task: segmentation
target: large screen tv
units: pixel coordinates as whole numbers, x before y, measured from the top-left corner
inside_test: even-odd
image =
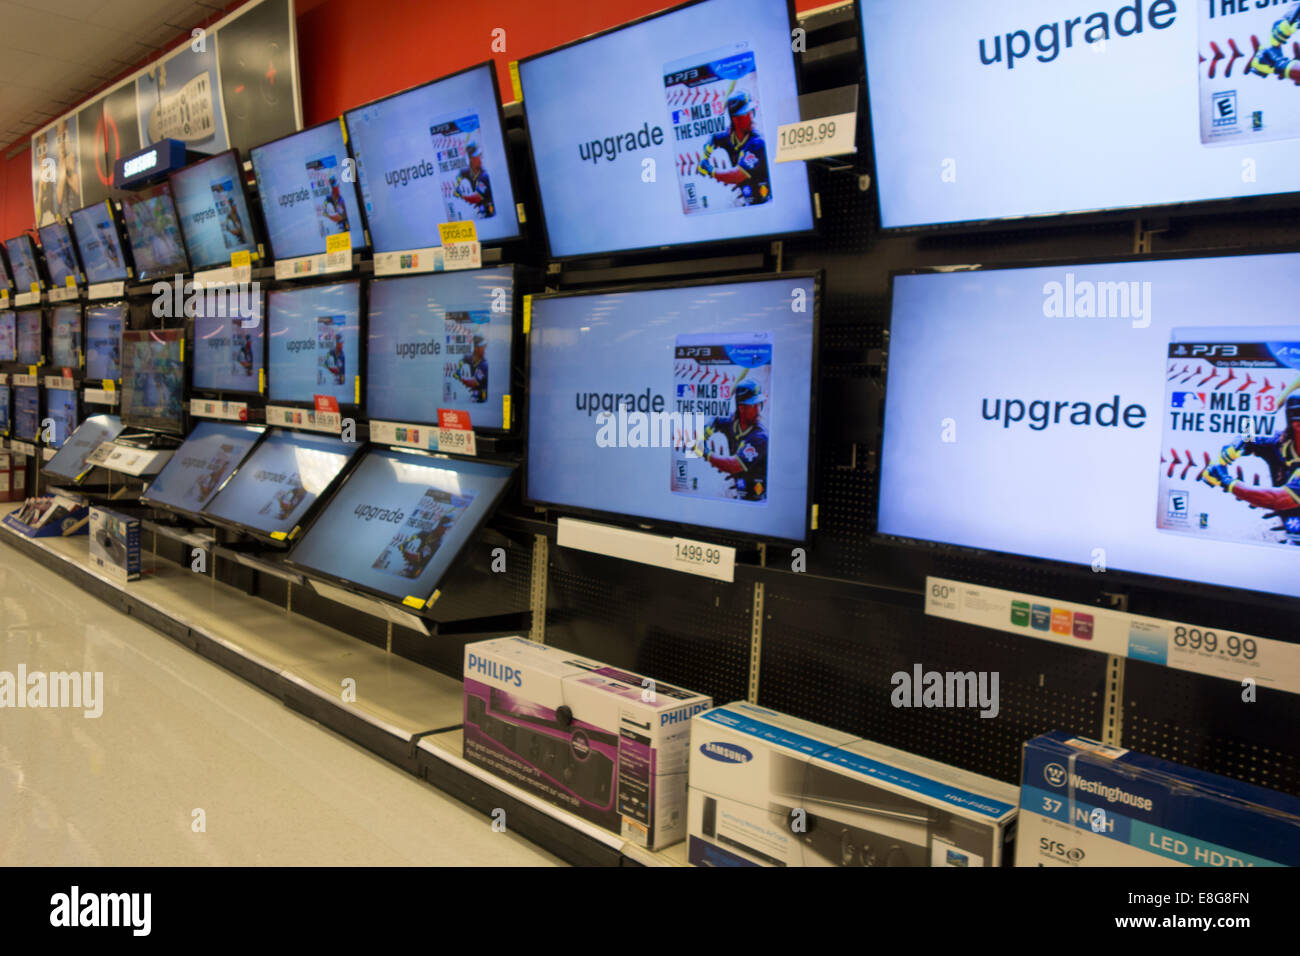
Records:
[[[263,300],[260,294],[246,302],[251,314],[231,316],[222,313],[243,309],[214,309],[217,315],[210,315],[206,298],[196,298],[196,314],[194,318],[194,340],[192,385],[195,390],[221,393],[260,394],[264,369],[264,339]]]
[[[1188,258],[896,276],[894,282],[878,517],[878,532],[901,540],[935,542],[1094,567],[1100,555],[1107,570],[1300,597],[1300,354],[1300,323],[1283,314],[1240,308],[1242,289],[1268,288],[1285,300],[1291,287],[1300,290],[1300,253]]]
[[[344,139],[341,121],[331,121],[251,149],[250,153],[272,256],[278,260],[326,253],[327,238],[339,234],[349,234],[351,249],[357,250],[365,247],[365,242],[356,177],[347,164],[351,162]]]
[[[495,69],[491,63],[483,64],[345,112],[345,119],[358,169],[358,177],[374,250],[378,253],[441,246],[438,224],[472,219],[480,242],[495,243],[521,235],[502,124]]]
[[[272,429],[205,507],[204,515],[211,520],[233,526],[272,542],[285,543],[295,537],[294,530],[305,522],[319,500],[333,485],[364,445],[334,437]]]
[[[13,386],[13,418],[14,422],[13,437],[30,442],[38,442],[40,435],[40,414],[39,389],[35,386]]]
[[[122,334],[122,369],[121,417],[125,425],[174,434],[183,434],[184,420],[184,348],[185,334],[183,329],[164,330],[125,330]]]
[[[453,459],[419,453],[371,448],[332,497],[289,555],[289,562],[311,574],[398,602],[411,597],[426,605],[453,562],[483,521],[489,517],[508,488],[514,472],[514,465]]]
[[[118,381],[121,377],[122,334],[126,323],[127,308],[124,302],[88,306],[86,313],[86,377],[91,380],[107,380]]]
[[[0,364],[17,362],[17,325],[16,314],[11,311],[0,311]]]
[[[189,263],[178,220],[170,184],[163,182],[124,196],[122,203],[125,225],[138,281],[147,282],[189,272]]]
[[[625,516],[669,526],[685,525],[759,539],[805,540],[808,532],[817,301],[817,281],[812,274],[793,274],[720,282],[714,280],[674,286],[533,297],[529,346],[529,415],[526,495],[532,502],[573,512]]]
[[[38,254],[34,244],[29,236],[25,234],[4,241],[13,276],[16,291],[20,293],[29,293],[34,286],[38,290],[45,288],[38,262]]]
[[[7,384],[0,384],[0,435],[9,435],[11,427],[12,418],[11,403],[11,387]]]
[[[778,126],[800,121],[790,6],[786,0],[700,0],[519,62],[525,116],[552,256],[559,258],[804,232],[814,227],[810,187],[804,162],[776,163]]]
[[[80,422],[77,392],[73,389],[47,388],[45,397],[46,405],[46,415],[52,426],[43,436],[45,445],[57,449],[61,448],[68,438],[77,428]]]
[[[237,150],[230,150],[193,164],[171,174],[170,183],[191,267],[197,271],[229,266],[232,253],[247,251],[255,262],[261,256],[248,203],[243,170]]]
[[[491,430],[509,428],[504,408],[511,386],[514,297],[514,272],[509,268],[449,272],[374,281],[369,288],[367,347],[367,412],[370,418],[404,423],[436,424],[439,408],[465,412],[472,427]]]
[[[91,284],[126,280],[130,274],[117,224],[110,202],[104,201],[73,212],[71,218],[73,232],[85,272],[87,282]]]
[[[87,417],[62,445],[59,450],[43,467],[43,473],[69,481],[78,481],[90,470],[85,459],[101,444],[115,439],[121,432],[123,427],[120,419],[113,415],[102,414]]]
[[[16,324],[17,360],[21,365],[39,366],[44,364],[42,314],[41,310],[24,310],[16,313]]]
[[[0,246],[0,291],[7,291],[12,287],[13,283],[7,260],[7,255],[4,251],[2,243]]]
[[[64,220],[59,220],[40,227],[38,231],[52,288],[66,288],[70,278],[75,286],[79,273],[74,244],[68,223]]]
[[[80,305],[58,305],[50,310],[50,362],[55,369],[68,369],[76,375],[80,374],[82,362],[82,311]]]
[[[267,309],[268,345],[268,394],[272,402],[311,405],[317,395],[333,397],[340,406],[359,404],[360,384],[360,281],[277,290],[269,292]]]
[[[1151,0],[1081,6],[1076,0],[990,0],[920,4],[912,0],[874,0],[860,4],[881,218],[885,228],[917,227],[1250,197],[1300,191],[1300,109],[1297,104],[1300,58],[1293,47],[1300,18],[1293,3]]]
[[[173,455],[141,497],[142,502],[189,515],[197,515],[207,504],[222,484],[243,460],[265,430],[263,426],[205,421],[199,423]]]

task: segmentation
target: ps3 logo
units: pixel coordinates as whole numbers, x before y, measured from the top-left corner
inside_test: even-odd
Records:
[[[1062,786],[1065,782],[1067,774],[1063,766],[1058,763],[1050,763],[1044,766],[1044,777],[1049,786],[1058,787]]]
[[[1238,355],[1238,347],[1235,345],[1196,345],[1191,347],[1191,356],[1218,357],[1234,357]]]

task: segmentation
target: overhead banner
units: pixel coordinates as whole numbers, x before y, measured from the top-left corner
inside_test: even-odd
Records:
[[[254,0],[155,62],[37,132],[32,139],[32,186],[35,220],[38,226],[68,217],[72,211],[107,198],[112,190],[115,163],[150,143],[167,138],[182,140],[189,149],[212,155],[235,146],[242,151],[303,128],[293,0]]]

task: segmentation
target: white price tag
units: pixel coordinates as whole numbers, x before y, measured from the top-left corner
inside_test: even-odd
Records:
[[[856,111],[778,126],[776,163],[846,154],[855,152],[856,123],[857,115]]]
[[[677,537],[671,539],[673,564],[677,569],[729,581],[734,578],[734,567],[735,549],[718,545]]]
[[[88,288],[87,295],[88,299],[99,299],[124,296],[125,283],[121,281],[91,284]]]
[[[331,273],[350,270],[352,266],[352,252],[350,248],[325,254],[323,265],[320,271],[324,273]]]
[[[337,412],[314,411],[314,424],[318,430],[336,432],[341,432],[341,413]]]
[[[442,452],[472,456],[476,456],[476,444],[475,433],[469,429],[458,429],[438,428],[438,450]]]
[[[446,271],[465,269],[478,268],[482,266],[481,244],[477,241],[452,242],[443,246],[444,267]]]
[[[726,582],[734,582],[735,548],[680,538],[673,538],[576,519],[559,518],[557,540],[558,545],[668,569],[704,576]]]

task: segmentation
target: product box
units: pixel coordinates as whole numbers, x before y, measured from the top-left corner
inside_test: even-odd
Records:
[[[1300,10],[1292,3],[1282,4],[1257,0],[1249,3],[1200,3],[1199,8],[1198,62],[1201,142],[1206,146],[1241,145],[1291,139],[1300,136],[1300,116],[1295,103],[1296,84],[1300,82],[1300,57],[1295,48],[1300,38]]]
[[[1227,867],[1300,865],[1300,798],[1058,731],[1037,737],[1025,744],[1020,795],[1020,831],[1016,866],[1190,866]]]
[[[19,508],[3,517],[3,524],[28,537],[43,537],[66,536],[85,533],[89,509],[81,502],[60,494],[25,499]]]
[[[1016,787],[741,701],[698,714],[691,722],[688,858],[698,866],[1000,866],[1009,859],[1016,815]]]
[[[90,512],[89,551],[91,563],[97,567],[124,581],[138,580],[141,575],[140,542],[140,523],[139,519],[101,508],[92,508]]]
[[[657,849],[685,838],[686,780],[691,715],[712,706],[710,698],[519,637],[506,637],[465,646],[464,758],[640,846]]]

